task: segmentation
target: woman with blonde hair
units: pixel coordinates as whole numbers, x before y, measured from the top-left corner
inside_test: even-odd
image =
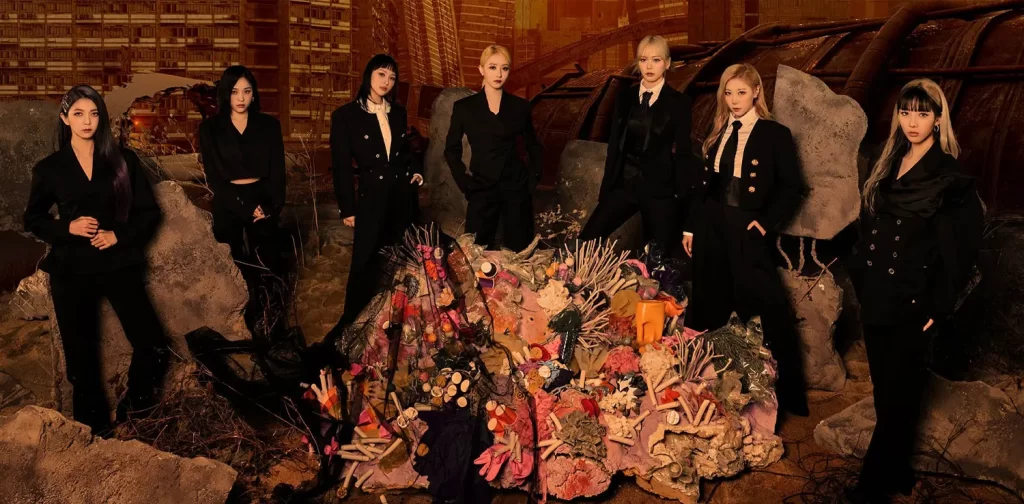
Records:
[[[679,219],[680,203],[687,194],[686,180],[695,164],[690,138],[692,100],[667,84],[665,75],[671,64],[668,44],[662,36],[647,36],[638,44],[636,66],[641,78],[639,83],[624,89],[616,99],[608,143],[608,152],[597,206],[581,232],[580,240],[606,238],[639,211],[641,215],[645,242],[656,242],[669,253],[673,247],[678,248]]]
[[[703,145],[704,165],[692,180],[694,195],[684,231],[683,248],[693,259],[693,286],[688,325],[698,330],[715,329],[724,325],[735,311],[743,320],[759,314],[767,343],[778,363],[778,381],[776,385],[780,408],[802,416],[808,415],[804,381],[793,312],[773,261],[770,245],[777,230],[792,219],[801,202],[804,184],[799,168],[795,146],[789,129],[772,120],[766,104],[761,79],[756,69],[747,63],[729,66],[722,75],[717,94],[717,107],[713,129]]]
[[[861,306],[861,317],[871,376],[877,421],[857,486],[847,494],[852,502],[887,502],[893,492],[910,493],[915,482],[910,462],[926,388],[925,357],[929,341],[937,326],[951,315],[958,295],[969,277],[980,242],[983,208],[972,177],[962,174],[957,157],[961,151],[952,128],[950,110],[941,88],[929,79],[918,79],[904,85],[894,108],[890,135],[864,186],[862,196],[861,236],[848,263]]]
[[[476,243],[490,247],[494,247],[499,220],[503,227],[504,247],[517,251],[527,248],[534,235],[532,193],[540,179],[542,168],[542,147],[535,134],[532,122],[532,106],[524,99],[502,91],[510,71],[510,54],[504,46],[490,45],[481,54],[479,70],[483,79],[482,91],[454,103],[444,154],[456,183],[468,200],[465,231],[476,235]],[[468,173],[463,159],[462,137],[468,138],[472,154]],[[519,157],[516,138],[522,138],[529,157],[528,168]]]

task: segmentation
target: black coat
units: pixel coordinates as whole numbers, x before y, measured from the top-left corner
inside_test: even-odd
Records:
[[[532,122],[532,107],[527,100],[503,91],[497,116],[490,111],[485,92],[481,91],[455,102],[445,148],[444,155],[457,185],[463,193],[490,188],[501,182],[522,184],[532,188],[539,181],[543,167],[542,146],[537,139]],[[465,133],[473,152],[469,167],[472,175],[468,174],[466,165],[462,160],[462,138]],[[524,166],[517,149],[517,140],[521,136],[529,158],[529,169]]]
[[[24,217],[25,230],[52,246],[40,267],[52,275],[79,273],[87,274],[108,272],[126,267],[145,263],[144,248],[160,221],[161,213],[137,155],[130,150],[122,149],[132,187],[132,198],[127,220],[119,223],[115,218],[114,181],[114,169],[105,165],[99,158],[94,161],[92,180],[87,179],[70,144],[41,160],[34,168],[30,195]],[[92,217],[98,220],[100,229],[114,232],[118,243],[102,251],[92,246],[89,238],[70,234],[70,222],[82,216]],[[55,219],[49,212],[53,205],[57,206],[60,219]]]
[[[787,127],[772,120],[759,119],[753,127],[744,150],[741,169],[741,190],[739,204],[740,209],[757,211],[757,221],[768,231],[774,231],[789,223],[799,208],[807,188],[800,171],[796,148],[790,131]],[[684,230],[690,231],[696,228],[694,220],[700,218],[700,208],[707,196],[707,191],[714,169],[715,159],[721,139],[709,149],[705,156],[702,169],[691,177],[691,183],[694,196],[691,200],[691,210]]]
[[[387,153],[377,117],[363,109],[356,100],[334,110],[332,115],[330,139],[334,190],[342,218],[356,215],[355,183],[353,172],[353,159],[359,170],[359,192],[361,196],[372,196],[376,192],[389,189],[398,183],[408,186],[413,175],[421,172],[421,167],[416,157],[412,155],[410,143],[406,133],[407,121],[407,110],[399,104],[392,104],[388,116],[391,138],[390,157]]]
[[[641,159],[643,182],[646,191],[653,197],[672,197],[683,198],[688,195],[688,179],[697,164],[693,154],[691,141],[692,101],[690,97],[670,87],[666,81],[650,111],[652,115],[646,146]],[[616,98],[608,144],[608,151],[598,200],[604,199],[619,181],[624,164],[623,151],[629,114],[632,109],[639,106],[639,82],[625,90]]]
[[[880,183],[876,213],[863,213],[860,224],[860,237],[848,264],[861,306],[861,319],[866,324],[891,325],[913,318],[942,320],[952,313],[958,296],[970,277],[980,244],[983,215],[983,207],[973,179],[963,174],[959,161],[943,152],[937,142],[920,161],[900,178],[896,179],[903,153],[896,153],[888,178]]]
[[[199,129],[200,144],[206,180],[214,194],[214,205],[219,209],[227,211],[246,221],[251,220],[256,207],[260,206],[268,217],[278,215],[285,205],[286,184],[284,144],[280,122],[275,117],[257,112],[249,114],[245,132],[240,136],[227,114],[210,117],[202,122]],[[257,178],[265,180],[270,193],[265,196],[267,201],[248,201],[231,181],[244,178]]]

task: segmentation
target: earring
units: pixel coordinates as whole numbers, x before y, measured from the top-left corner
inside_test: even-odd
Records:
[[[936,124],[933,129],[934,131],[934,132],[938,133],[940,128],[938,124]]]

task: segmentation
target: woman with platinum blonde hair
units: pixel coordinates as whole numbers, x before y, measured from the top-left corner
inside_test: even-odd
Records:
[[[532,122],[532,108],[529,101],[502,90],[509,76],[511,64],[509,51],[501,45],[490,45],[481,53],[479,70],[484,82],[481,91],[454,103],[444,154],[456,184],[466,197],[468,204],[464,231],[476,234],[476,243],[492,248],[496,246],[496,237],[499,221],[503,229],[503,246],[516,252],[525,249],[534,237],[532,194],[540,179],[542,168],[542,147],[535,134]],[[462,139],[464,135],[468,138],[472,154],[468,172],[462,157]],[[524,164],[517,151],[517,141],[521,137],[529,156],[529,164]]]
[[[668,44],[662,36],[647,36],[638,44],[636,66],[641,78],[639,83],[624,88],[616,98],[608,144],[608,151],[597,205],[578,238],[585,240],[608,237],[638,211],[643,221],[643,237],[645,242],[655,242],[668,253],[678,249],[678,237],[681,223],[680,212],[689,188],[688,178],[696,165],[690,140],[692,99],[668,85],[665,77],[671,63]]]

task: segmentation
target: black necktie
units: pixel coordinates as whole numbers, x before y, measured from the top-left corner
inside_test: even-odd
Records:
[[[643,93],[640,107],[643,114],[647,113],[650,107],[650,100],[653,94],[650,90]]]
[[[725,143],[719,163],[719,174],[723,176],[733,176],[734,171],[735,159],[738,147],[738,133],[742,125],[739,120],[732,122],[733,131]]]

